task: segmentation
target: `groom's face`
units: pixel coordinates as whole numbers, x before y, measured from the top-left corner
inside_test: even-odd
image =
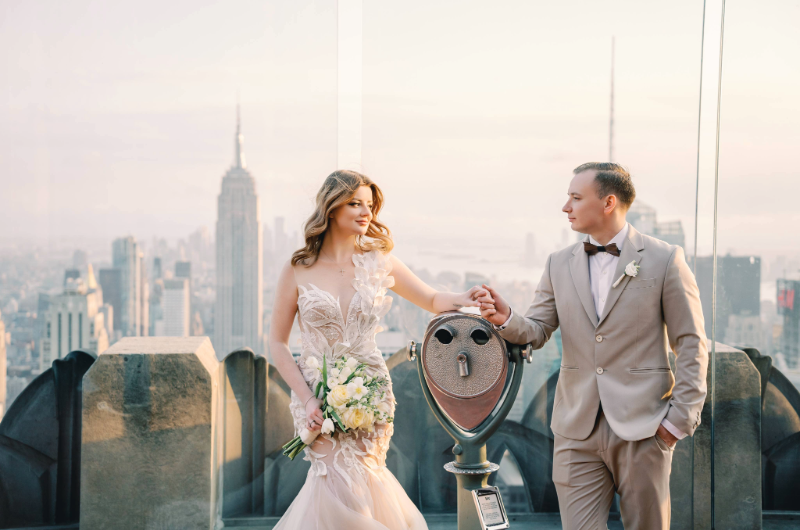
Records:
[[[568,191],[568,199],[562,210],[567,214],[572,230],[583,233],[591,233],[593,228],[603,225],[605,201],[598,197],[597,186],[595,180],[596,170],[592,169],[576,174],[570,183]]]

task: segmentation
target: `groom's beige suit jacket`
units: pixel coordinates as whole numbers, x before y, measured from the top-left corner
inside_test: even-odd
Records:
[[[613,279],[623,276],[626,265],[633,261],[641,267],[636,277],[625,276],[619,285],[611,288],[602,315],[597,315],[590,288],[589,260],[581,242],[549,256],[533,302],[524,316],[514,312],[512,319],[500,334],[511,343],[532,345],[533,349],[540,349],[560,325],[563,355],[552,415],[552,431],[563,437],[582,441],[591,434],[601,405],[610,427],[622,439],[632,441],[652,437],[664,418],[686,434],[692,435],[699,424],[706,393],[706,376],[708,356],[703,316],[696,281],[685,260],[683,249],[640,233],[630,226]],[[677,355],[675,376],[670,368],[668,353],[669,347]]]

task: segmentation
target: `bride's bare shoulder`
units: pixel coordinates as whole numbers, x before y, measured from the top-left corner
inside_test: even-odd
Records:
[[[302,264],[293,264],[291,260],[287,260],[284,264],[279,275],[278,281],[278,285],[289,286],[296,287],[298,270],[304,268]]]

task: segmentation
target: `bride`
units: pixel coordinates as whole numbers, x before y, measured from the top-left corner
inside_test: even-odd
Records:
[[[305,224],[305,246],[294,253],[281,272],[274,302],[269,342],[273,363],[292,390],[291,411],[296,432],[305,429],[319,431],[323,422],[321,403],[310,390],[319,380],[319,372],[312,367],[345,355],[355,357],[367,366],[367,375],[389,378],[387,367],[375,342],[379,320],[389,311],[392,300],[386,293],[388,288],[425,310],[434,313],[480,305],[474,299],[486,293],[478,286],[459,294],[438,292],[419,279],[406,265],[390,254],[393,244],[388,228],[378,220],[384,197],[377,185],[366,176],[352,171],[336,171],[327,177],[317,195],[315,210]],[[274,530],[414,530],[427,529],[426,521],[384,464],[393,431],[393,424],[376,425],[373,432],[356,431],[321,434],[305,451],[311,467],[304,486]],[[302,337],[302,353],[296,364],[289,349],[289,337],[296,314]],[[389,384],[386,401],[394,414],[395,401]]]

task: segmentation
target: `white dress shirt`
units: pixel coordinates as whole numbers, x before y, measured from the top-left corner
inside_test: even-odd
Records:
[[[588,257],[589,265],[591,292],[598,320],[603,313],[606,301],[612,285],[616,280],[614,276],[620,258],[607,252],[599,252],[596,254]],[[615,244],[621,252],[629,231],[629,225],[627,222],[621,231],[604,246]],[[596,246],[602,246],[593,237],[589,236],[589,242]]]
[[[591,292],[598,320],[602,314],[612,285],[617,280],[614,276],[620,257],[604,252],[600,252],[588,257]],[[617,235],[608,242],[605,246],[615,243],[620,252],[627,240],[629,226],[627,222]],[[670,422],[665,417],[661,423],[672,435],[679,439],[682,439],[688,435],[679,430]],[[509,319],[497,329],[505,329],[511,321],[514,312],[510,312]],[[589,236],[589,242],[594,245],[601,246],[593,237]]]

